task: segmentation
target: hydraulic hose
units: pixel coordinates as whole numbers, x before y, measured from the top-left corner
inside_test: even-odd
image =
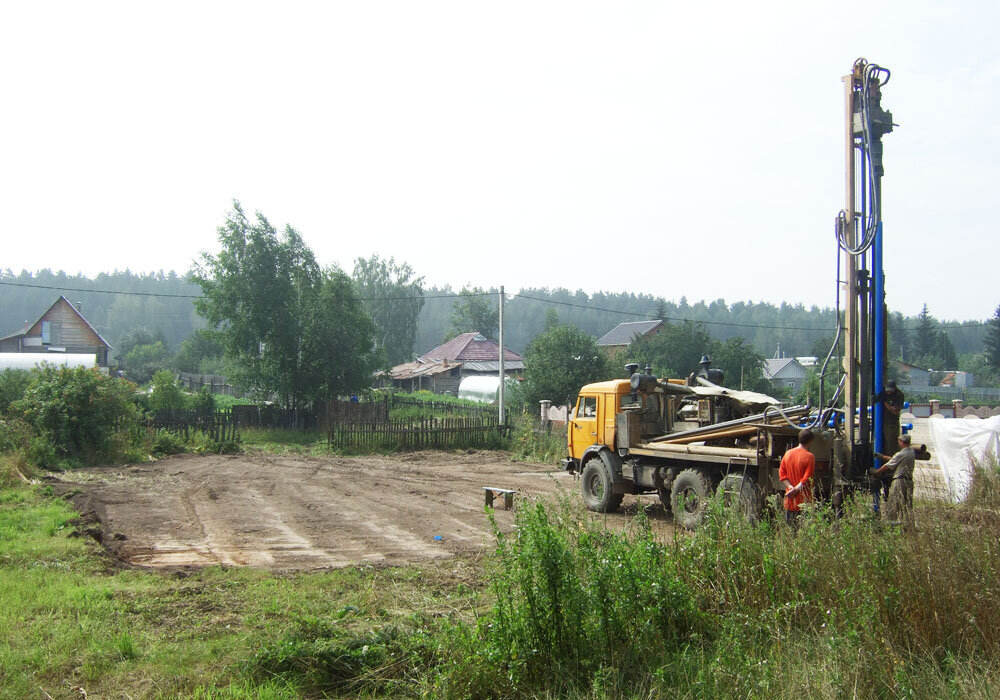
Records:
[[[779,406],[773,405],[765,407],[763,414],[765,423],[768,422],[768,415],[769,411],[776,411],[785,421],[790,426],[796,428],[801,428],[800,424],[792,421]]]
[[[850,255],[857,256],[866,253],[872,246],[875,240],[877,227],[881,220],[881,193],[872,158],[872,122],[871,87],[876,84],[880,88],[888,83],[891,74],[889,70],[875,64],[866,64],[862,58],[855,62],[855,67],[863,66],[861,85],[855,89],[855,95],[860,98],[861,144],[862,157],[867,161],[868,198],[867,217],[863,223],[861,241],[852,245],[847,240],[847,223],[848,213],[842,210],[837,215],[835,228],[838,245]]]

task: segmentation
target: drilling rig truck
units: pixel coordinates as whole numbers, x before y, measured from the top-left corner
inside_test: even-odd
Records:
[[[703,358],[702,370],[684,380],[659,378],[633,364],[626,367],[629,377],[582,386],[568,422],[566,469],[581,475],[581,493],[588,509],[605,512],[616,510],[625,494],[656,493],[679,525],[693,529],[701,521],[707,500],[718,490],[751,518],[759,517],[766,503],[780,503],[779,465],[784,452],[795,445],[801,428],[812,427],[815,437],[810,448],[816,458],[813,495],[839,506],[848,492],[869,487],[869,469],[879,466],[875,453],[894,453],[896,446],[883,444],[883,407],[879,399],[886,377],[886,313],[882,250],[882,137],[893,130],[892,114],[881,107],[881,92],[891,76],[887,69],[859,58],[845,77],[846,203],[835,219],[838,324],[821,369],[818,408],[806,406],[782,408],[777,400],[765,395],[725,388],[722,375]],[[917,458],[930,457],[921,446]]]

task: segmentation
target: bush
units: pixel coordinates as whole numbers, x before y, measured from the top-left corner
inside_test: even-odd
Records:
[[[173,373],[169,370],[157,370],[152,377],[152,390],[149,395],[148,406],[151,411],[159,414],[180,411],[185,409],[186,397],[181,387],[177,385]]]
[[[184,451],[185,447],[185,442],[180,435],[165,430],[161,430],[154,435],[151,440],[149,449],[150,453],[157,457],[179,453]]]
[[[32,434],[30,426],[22,420],[15,418],[0,418],[0,454],[26,450],[29,444]]]
[[[674,655],[704,635],[708,620],[698,608],[697,590],[685,578],[669,548],[658,542],[644,515],[635,519],[630,533],[612,533],[565,503],[553,509],[538,503],[520,508],[516,515],[517,531],[506,536],[494,525],[498,551],[491,577],[497,597],[492,613],[480,619],[472,649],[464,650],[476,659],[481,677],[472,687],[485,688],[505,677],[514,688],[544,688],[561,696],[569,691],[586,689],[601,672],[638,681],[648,672],[650,664]]]
[[[49,462],[52,457],[80,459],[89,463],[116,458],[138,443],[140,435],[138,410],[134,402],[135,388],[131,382],[103,375],[96,371],[83,368],[70,369],[47,366],[35,372],[31,383],[23,397],[11,405],[11,412],[19,414],[39,438],[51,445],[51,452],[38,446],[34,459]]]
[[[199,392],[188,397],[188,408],[200,416],[212,415],[216,410],[216,401],[209,388],[203,386]]]
[[[7,414],[11,403],[22,398],[27,388],[31,381],[32,376],[30,372],[19,370],[6,369],[0,375],[0,417]]]

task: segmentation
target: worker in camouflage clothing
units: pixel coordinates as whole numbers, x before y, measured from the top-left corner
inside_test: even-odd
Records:
[[[891,523],[901,523],[906,527],[912,524],[913,490],[914,490],[913,477],[915,462],[915,453],[911,446],[911,437],[905,434],[898,437],[899,450],[892,456],[879,453],[874,454],[880,459],[887,460],[883,466],[878,469],[872,469],[869,473],[874,478],[880,478],[891,474],[891,482],[887,503],[886,516]]]

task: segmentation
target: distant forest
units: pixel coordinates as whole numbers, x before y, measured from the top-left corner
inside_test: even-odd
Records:
[[[715,301],[690,303],[682,296],[679,303],[644,294],[571,291],[563,289],[522,289],[518,295],[509,296],[505,312],[506,345],[522,353],[531,339],[543,330],[547,314],[553,309],[561,322],[574,324],[597,338],[621,322],[654,319],[702,322],[711,335],[722,340],[737,336],[745,337],[766,357],[773,357],[779,345],[785,356],[817,355],[829,346],[836,323],[834,309],[784,303],[779,306],[765,303]],[[61,295],[82,306],[82,313],[114,347],[125,332],[142,327],[162,337],[173,352],[192,331],[205,325],[196,313],[191,298],[200,294],[199,288],[174,272],[139,274],[126,270],[100,274],[93,278],[49,271],[14,273],[8,270],[0,274],[0,335],[5,335],[36,319]],[[448,287],[424,289],[425,303],[420,314],[415,354],[421,354],[441,343],[448,333],[456,291]],[[980,320],[964,321],[942,321],[939,329],[946,332],[958,354],[982,352],[986,329]],[[904,354],[919,318],[894,315],[890,343],[893,358]]]

